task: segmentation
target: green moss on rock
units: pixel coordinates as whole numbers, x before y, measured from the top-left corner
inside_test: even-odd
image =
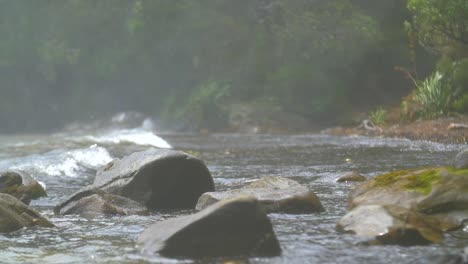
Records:
[[[413,174],[406,178],[410,183],[408,183],[404,185],[405,188],[423,193],[425,195],[429,194],[432,190],[432,184],[441,180],[442,176],[441,177],[441,172],[444,168],[437,168],[439,169],[427,170],[417,174]]]
[[[379,187],[389,186],[390,185],[398,181],[400,177],[401,176],[406,175],[411,171],[405,170],[399,170],[401,171],[396,171],[377,176],[377,177],[374,178],[374,186]]]
[[[460,176],[468,176],[468,169],[456,169],[452,167],[441,167],[437,168],[433,168],[412,170],[404,170],[396,171],[377,176],[374,179],[374,187],[384,187],[389,186],[395,184],[399,182],[405,189],[419,192],[425,195],[429,194],[432,190],[432,185],[441,181],[443,175],[448,174]]]

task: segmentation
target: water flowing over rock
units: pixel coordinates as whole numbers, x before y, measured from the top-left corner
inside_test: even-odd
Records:
[[[454,167],[457,169],[468,169],[468,148],[465,148],[465,149],[458,153],[455,158],[454,163]]]
[[[61,215],[70,214],[77,214],[91,218],[98,215],[130,215],[134,214],[143,215],[148,214],[148,210],[142,205],[134,201],[127,198],[107,193],[101,190],[93,188],[87,191],[82,191],[77,193],[65,201],[54,208],[54,212]]]
[[[17,170],[9,170],[11,171],[0,172],[0,193],[6,193],[12,195],[20,200],[26,204],[30,203],[31,199],[35,199],[48,195],[44,189],[32,176],[27,173],[23,171]]]
[[[336,181],[337,182],[362,182],[367,180],[367,178],[359,173],[352,171],[354,172],[347,173],[339,177]]]
[[[14,231],[20,229],[24,227],[36,226],[49,227],[54,227],[54,225],[45,218],[12,195],[0,193],[0,232],[9,232]]]
[[[220,192],[209,192],[202,195],[198,201],[196,208],[198,210],[204,209],[204,208],[221,200],[228,199],[240,195],[250,195],[257,198],[261,206],[263,206],[268,213],[295,213],[299,214],[304,213],[318,212],[325,211],[319,199],[314,192],[310,191],[307,187],[301,185],[296,181],[282,177],[272,177],[265,177],[255,181],[248,185],[242,188]]]
[[[147,228],[138,238],[138,242],[144,254],[153,254],[158,253],[164,256],[173,257],[206,257],[229,256],[275,256],[280,255],[281,249],[269,219],[263,209],[255,198],[245,196],[219,202],[195,214],[171,219],[156,223]]]
[[[439,226],[439,221],[435,218],[426,215],[420,214],[405,208],[393,205],[363,205],[355,208],[338,221],[337,228],[342,231],[355,233],[374,244],[396,244],[408,246],[412,245],[427,244],[432,242],[437,243],[442,242],[443,236]]]

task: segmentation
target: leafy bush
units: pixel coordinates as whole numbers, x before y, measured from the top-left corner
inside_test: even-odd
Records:
[[[371,121],[376,125],[381,125],[385,124],[386,119],[387,115],[387,111],[384,109],[380,107],[379,108],[372,112],[371,111],[370,117]]]
[[[230,94],[230,86],[214,81],[210,81],[210,82],[200,85],[189,98],[187,105],[183,109],[181,113],[192,122],[210,128],[216,127],[222,125],[221,123],[225,122],[226,118],[226,112],[223,106],[225,101]]]
[[[425,118],[432,118],[441,116],[447,114],[449,110],[451,105],[452,95],[452,90],[444,78],[444,77],[440,72],[436,71],[433,74],[422,81],[415,81],[417,89],[413,97],[415,102],[419,104],[418,116]]]
[[[468,113],[468,94],[464,94],[464,95],[455,100],[454,101],[452,104],[452,109],[457,112],[460,113]]]

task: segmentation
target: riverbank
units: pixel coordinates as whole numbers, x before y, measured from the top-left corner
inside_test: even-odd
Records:
[[[353,127],[336,127],[324,130],[320,133],[334,135],[356,135],[377,136],[386,137],[405,138],[413,140],[424,140],[448,144],[468,144],[468,115],[461,115],[454,117],[446,117],[430,120],[422,120],[406,123],[393,123],[374,127],[361,125]]]

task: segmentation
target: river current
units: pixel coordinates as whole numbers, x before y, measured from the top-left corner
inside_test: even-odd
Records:
[[[80,188],[92,182],[97,168],[116,158],[151,147],[171,148],[186,151],[203,159],[213,175],[217,190],[225,190],[242,186],[251,181],[264,176],[284,176],[298,181],[312,189],[320,198],[326,211],[322,213],[301,215],[269,214],[283,251],[281,257],[267,258],[254,258],[243,260],[252,263],[428,263],[440,256],[460,253],[467,243],[465,230],[446,234],[444,243],[425,246],[402,247],[398,246],[362,246],[354,235],[337,232],[334,225],[347,211],[347,197],[355,184],[349,183],[335,183],[336,178],[346,172],[357,171],[370,178],[378,174],[397,169],[405,169],[429,166],[449,165],[457,152],[465,146],[459,145],[449,145],[401,139],[371,138],[358,136],[346,137],[308,134],[298,135],[196,134],[156,133],[153,128],[143,126],[134,128],[120,128],[79,131],[70,131],[45,135],[0,135],[0,171],[11,169],[20,169],[30,173],[46,187],[49,196],[32,202],[31,206],[49,218],[57,227],[52,229],[42,228],[29,228],[6,234],[0,234],[0,263],[165,263],[194,262],[188,259],[169,259],[161,257],[148,257],[141,255],[135,245],[136,238],[151,222],[194,212],[189,210],[156,212],[149,216],[121,216],[86,219],[76,215],[55,216],[52,210],[55,205]],[[204,263],[210,260],[198,261]]]

